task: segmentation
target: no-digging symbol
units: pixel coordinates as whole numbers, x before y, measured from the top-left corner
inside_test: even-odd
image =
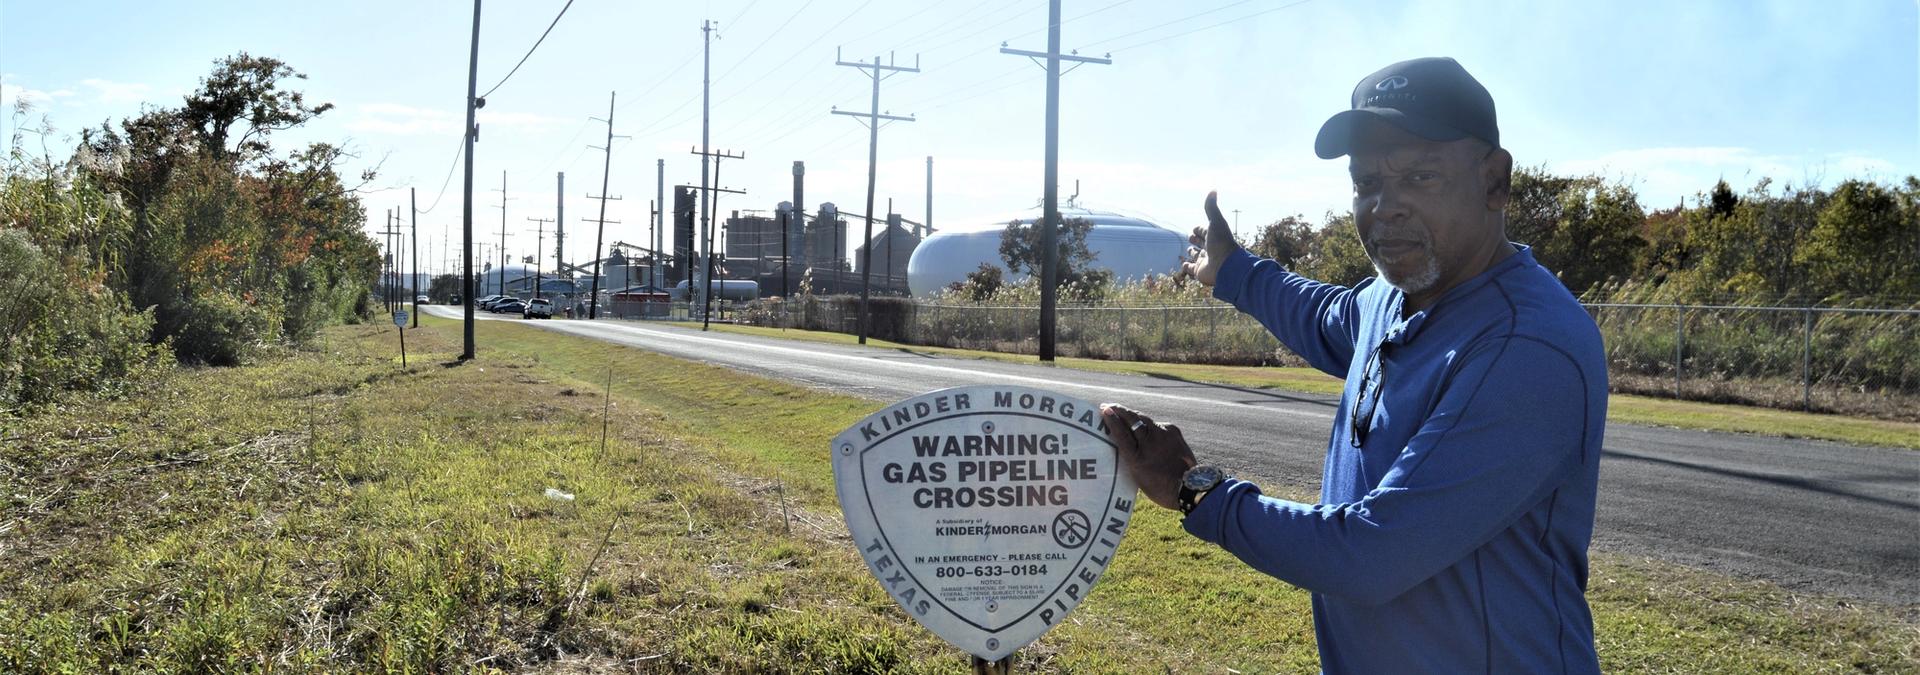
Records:
[[[982,659],[996,662],[1040,637],[1080,603],[1107,569],[1130,520],[1137,496],[1134,482],[1122,472],[1096,406],[1080,399],[1024,387],[974,386],[935,391],[891,405],[841,433],[833,442],[832,459],[839,499],[852,536],[870,570],[907,613],[943,639]]]

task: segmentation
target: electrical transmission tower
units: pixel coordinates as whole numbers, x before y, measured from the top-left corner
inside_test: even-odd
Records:
[[[879,102],[881,81],[903,72],[919,73],[917,55],[914,67],[897,66],[891,63],[883,64],[879,56],[875,56],[872,63],[843,61],[836,52],[836,65],[859,68],[872,79],[871,109],[866,114],[834,109],[830,113],[855,117],[870,130],[868,185],[865,214],[866,220],[862,269],[862,289],[859,315],[858,342],[866,345],[869,329],[869,301],[872,254],[873,216],[877,159],[877,133],[884,121],[915,121],[913,116],[902,117],[881,113]]]

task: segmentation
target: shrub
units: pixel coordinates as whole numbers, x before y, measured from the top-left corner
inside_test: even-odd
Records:
[[[221,366],[241,365],[276,334],[280,322],[278,308],[262,303],[252,303],[226,292],[213,291],[198,294],[185,301],[180,314],[182,321],[173,343],[176,356],[182,362]]]
[[[148,345],[147,337],[154,321],[150,313],[132,311],[125,299],[88,274],[82,265],[49,256],[17,229],[0,229],[0,406],[34,405],[51,401],[62,392],[93,389],[113,394],[167,363],[161,350]]]

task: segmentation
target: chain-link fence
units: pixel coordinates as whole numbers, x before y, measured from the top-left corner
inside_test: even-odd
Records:
[[[1920,420],[1920,310],[1593,303],[1586,305],[1602,333],[1608,354],[1611,384],[1617,392],[1873,416]],[[1255,320],[1222,303],[1182,306],[1061,306],[1057,316],[1057,353],[1063,356],[1202,364],[1304,366]],[[912,344],[1037,354],[1038,308],[913,303],[897,297],[876,300],[872,336]],[[735,315],[743,323],[856,333],[857,298],[835,298],[805,303],[764,302],[745,307]]]

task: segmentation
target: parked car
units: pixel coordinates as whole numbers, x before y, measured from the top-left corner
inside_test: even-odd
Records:
[[[507,300],[495,303],[491,311],[495,313],[522,313],[526,308],[526,303],[518,299],[507,299]]]
[[[462,305],[462,298],[458,295],[453,295],[448,304],[453,305]]]
[[[552,319],[552,304],[548,299],[542,298],[535,298],[527,302],[522,312],[523,319],[532,319],[536,318],[547,319]]]
[[[431,304],[431,300],[428,296],[424,295],[417,295],[415,299],[415,305]]]
[[[476,299],[474,305],[481,309],[488,309],[491,302],[502,297],[500,294],[490,294]]]
[[[490,311],[500,312],[499,306],[505,303],[518,301],[521,299],[508,295],[500,295],[486,302],[483,306]]]

